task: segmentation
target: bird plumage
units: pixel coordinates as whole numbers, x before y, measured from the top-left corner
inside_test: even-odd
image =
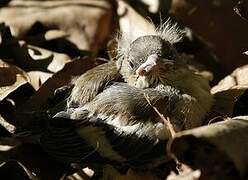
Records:
[[[48,153],[61,160],[87,165],[93,160],[95,164],[100,159],[104,162],[130,166],[143,167],[157,159],[166,159],[166,154],[164,148],[170,133],[166,125],[161,120],[161,118],[154,109],[155,106],[166,118],[169,118],[172,124],[177,131],[191,128],[201,125],[205,115],[210,108],[213,100],[209,90],[210,88],[207,80],[191,71],[183,62],[172,43],[181,39],[183,33],[174,25],[170,25],[168,20],[164,25],[160,27],[156,34],[142,36],[127,42],[123,39],[119,39],[117,51],[117,61],[104,64],[90,70],[81,76],[75,83],[69,98],[66,111],[60,112],[52,119],[46,132],[42,135],[40,140],[41,144]]]
[[[76,80],[74,84],[74,88],[73,88],[69,98],[68,97],[68,101],[67,105],[69,108],[72,107],[76,107],[81,106],[90,101],[98,94],[102,91],[109,85],[114,82],[119,81],[121,81],[121,76],[116,66],[115,62],[112,61],[98,66],[85,73]]]
[[[85,115],[72,121],[68,112],[61,112],[56,115],[46,133],[41,136],[40,142],[45,150],[61,161],[74,164],[78,164],[77,167],[89,166],[97,164],[104,164],[109,163],[114,164],[120,167],[122,166],[141,167],[145,168],[146,165],[156,159],[163,159],[166,157],[159,152],[163,151],[166,140],[159,140],[145,136],[140,135],[134,131],[126,132],[119,129],[117,130],[114,125],[108,124],[102,121],[106,119],[89,116],[86,115],[90,112],[84,110]]]

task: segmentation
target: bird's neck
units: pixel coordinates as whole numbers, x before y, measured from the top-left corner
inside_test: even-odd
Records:
[[[160,78],[160,81],[165,85],[169,85],[179,90],[183,93],[187,94],[197,99],[200,104],[206,108],[204,109],[209,109],[212,104],[213,99],[210,93],[210,88],[209,83],[207,79],[201,76],[186,68],[181,68],[174,73],[165,77]]]

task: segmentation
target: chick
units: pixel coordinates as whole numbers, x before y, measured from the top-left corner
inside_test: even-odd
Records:
[[[165,28],[163,31],[167,30],[164,36],[162,32],[160,35],[148,35],[140,37],[133,41],[127,48],[126,52],[121,51],[117,62],[117,66],[124,80],[131,86],[143,89],[146,88],[155,88],[159,86],[170,86],[170,87],[180,91],[182,101],[177,105],[175,112],[170,118],[173,124],[174,121],[178,126],[179,130],[186,129],[201,125],[204,117],[211,107],[213,99],[210,93],[210,88],[208,80],[190,70],[181,58],[172,44],[175,40],[178,41],[181,34],[174,34],[169,31],[180,31],[174,26]],[[166,36],[177,36],[172,39]]]
[[[210,108],[213,100],[209,91],[210,89],[207,80],[188,69],[186,64],[184,64],[173,45],[173,44],[181,39],[184,33],[168,21],[157,30],[155,34],[146,35],[133,39],[125,35],[118,39],[117,58],[116,63],[111,62],[97,67],[81,76],[76,82],[68,101],[67,110],[56,114],[50,122],[48,130],[42,135],[40,141],[42,146],[47,152],[61,161],[80,165],[81,166],[91,166],[92,164],[109,163],[119,166],[124,166],[140,168],[149,167],[154,161],[167,159],[164,151],[165,145],[170,135],[167,126],[161,121],[160,117],[153,107],[155,107],[167,118],[169,118],[176,131],[187,129],[201,125],[204,117]],[[124,83],[116,82],[123,78]]]

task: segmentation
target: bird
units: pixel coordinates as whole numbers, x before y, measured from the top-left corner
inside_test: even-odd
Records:
[[[117,42],[116,55],[115,60],[98,66],[88,71],[82,75],[74,82],[74,86],[67,100],[67,105],[64,111],[61,111],[54,115],[49,121],[47,129],[40,137],[40,144],[46,152],[58,160],[70,164],[76,168],[101,166],[105,164],[111,164],[117,167],[128,167],[140,169],[149,169],[168,159],[165,150],[165,146],[171,135],[168,126],[161,119],[161,114],[170,121],[175,131],[179,131],[196,127],[202,125],[205,116],[212,106],[213,101],[208,80],[189,69],[173,45],[184,37],[184,31],[179,28],[177,24],[168,20],[159,26],[154,33],[146,34],[136,37],[124,33],[116,38]]]

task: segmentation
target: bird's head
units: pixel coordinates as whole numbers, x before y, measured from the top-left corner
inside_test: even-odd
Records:
[[[180,30],[175,24],[172,25],[170,21],[166,21],[156,32],[155,34],[147,35],[142,36],[130,41],[124,34],[118,42],[118,55],[117,66],[125,81],[130,85],[141,88],[152,87],[156,86],[162,80],[170,77],[179,66],[180,62],[178,62],[178,54],[176,50],[173,46],[173,43],[177,42],[181,39],[184,32]]]

